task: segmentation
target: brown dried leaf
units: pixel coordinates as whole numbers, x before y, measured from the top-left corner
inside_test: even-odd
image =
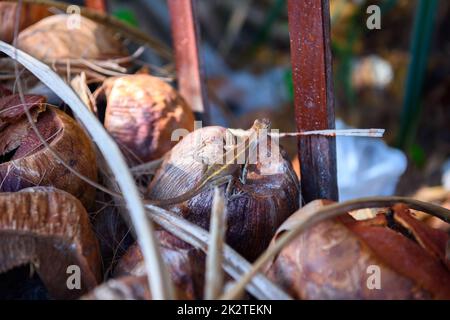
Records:
[[[446,247],[447,243],[450,239],[449,235],[447,233],[437,229],[434,229],[425,223],[415,218],[407,206],[403,204],[399,204],[393,207],[395,213],[394,216],[395,221],[407,229],[414,237],[421,247],[440,260],[446,265],[448,270],[450,271],[450,261],[446,260]]]

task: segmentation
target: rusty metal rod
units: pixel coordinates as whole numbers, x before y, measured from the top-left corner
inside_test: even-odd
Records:
[[[85,6],[88,8],[92,9],[105,13],[107,12],[107,0],[85,0]]]
[[[335,126],[334,99],[332,81],[332,65],[330,45],[330,23],[329,0],[288,0],[288,15],[290,35],[291,59],[293,75],[296,122],[298,131],[333,129]],[[299,137],[298,146],[298,151],[300,166],[303,202],[307,203],[315,199],[328,199],[338,201],[336,162],[336,146],[334,137],[316,136]]]
[[[207,124],[209,121],[209,116],[206,89],[201,59],[199,52],[199,28],[196,16],[195,0],[168,0],[168,4],[171,20],[171,25],[175,58],[178,86],[180,93],[187,101],[194,112],[198,113],[203,121]]]

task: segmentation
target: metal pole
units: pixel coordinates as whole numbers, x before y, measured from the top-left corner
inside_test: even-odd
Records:
[[[97,10],[104,13],[107,12],[107,0],[85,0],[85,3],[86,7],[92,9]]]
[[[300,131],[326,129],[331,129],[335,128],[334,98],[332,82],[332,63],[330,45],[330,23],[329,0],[288,0],[288,11],[294,90],[294,98],[297,129]],[[335,137],[313,136],[299,137],[298,150],[300,166],[303,202],[309,202],[315,199],[328,199],[338,201]]]
[[[193,111],[200,114],[203,121],[209,123],[209,115],[207,101],[207,97],[201,60],[199,52],[199,29],[196,15],[195,0],[168,0],[168,5],[171,18],[171,25],[175,54],[175,58],[178,86],[180,92],[190,105]]]

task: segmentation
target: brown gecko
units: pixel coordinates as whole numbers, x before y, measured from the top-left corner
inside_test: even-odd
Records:
[[[186,201],[192,198],[204,190],[208,187],[218,186],[228,182],[227,194],[229,194],[232,179],[234,178],[234,174],[240,166],[236,165],[238,159],[245,153],[250,154],[257,148],[258,139],[250,140],[254,132],[258,138],[259,131],[264,129],[268,131],[270,127],[270,121],[266,119],[257,119],[249,130],[248,137],[242,142],[243,146],[239,145],[229,150],[225,156],[225,159],[233,159],[233,161],[227,161],[222,164],[213,164],[207,167],[200,180],[194,188],[178,196],[169,199],[153,200],[144,200],[144,204],[148,204],[162,206],[172,205]],[[244,165],[242,180],[245,181],[246,172],[248,164],[248,156]]]

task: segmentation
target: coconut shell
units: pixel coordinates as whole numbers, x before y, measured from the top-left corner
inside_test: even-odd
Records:
[[[147,276],[144,275],[140,276],[130,276],[124,276],[117,278],[111,279],[100,285],[80,299],[84,300],[151,300],[152,296],[148,284]],[[175,289],[175,298],[178,300],[188,300],[189,298],[184,295],[184,293]]]
[[[51,151],[45,148],[24,116],[13,115],[15,117],[3,118],[4,122],[10,121],[4,129],[0,131],[0,182],[0,192],[14,192],[28,187],[39,186],[52,186],[70,193],[80,200],[86,208],[90,208],[93,202],[96,189],[76,176],[60,163],[53,155]],[[94,148],[91,141],[84,131],[73,119],[63,112],[53,107],[47,107],[46,111],[35,114],[37,128],[55,152],[72,168],[92,180],[96,181],[97,175],[96,158]]]
[[[105,119],[105,127],[122,149],[129,162],[135,164],[150,161],[161,157],[179,141],[171,136],[177,130],[183,129],[187,132],[194,130],[194,115],[190,108],[178,92],[168,84],[160,79],[146,74],[140,74],[108,79],[103,86],[107,100],[107,105]]]
[[[15,193],[0,193],[0,273],[7,272],[13,268],[26,264],[32,264],[52,297],[58,299],[76,298],[94,288],[101,280],[101,269],[99,249],[97,240],[92,232],[88,215],[81,202],[66,192],[52,188],[37,187],[25,189]],[[80,290],[68,290],[67,280],[70,275],[67,271],[69,267],[74,265],[78,266],[80,273]]]
[[[178,239],[166,231],[158,230],[156,233],[157,238],[160,242],[161,254],[177,292],[179,292],[186,299],[201,299],[203,295],[205,268],[205,256],[203,252]],[[139,245],[136,243],[129,248],[116,267],[114,273],[115,277],[132,276],[141,276],[145,275],[145,263]]]
[[[445,243],[448,237],[444,232],[432,229],[422,222],[414,218],[406,207],[396,206],[390,215],[379,214],[375,218],[361,221],[357,221],[349,215],[339,218],[322,222],[308,229],[286,246],[266,268],[266,275],[297,299],[450,299],[450,269],[443,258],[445,251]],[[331,202],[316,201],[309,204],[288,219],[277,231],[274,241],[284,232],[289,230],[299,216],[306,210],[311,210]],[[379,270],[380,288],[375,288],[368,285],[375,266]]]
[[[299,207],[299,190],[298,181],[290,163],[281,149],[276,149],[277,155],[273,156],[274,161],[263,161],[258,157],[257,162],[248,166],[247,182],[243,184],[239,179],[241,174],[242,164],[231,164],[234,168],[231,191],[227,198],[227,225],[226,242],[249,260],[253,260],[265,250],[276,230],[283,221]],[[215,126],[198,129],[188,135],[180,142],[165,156],[162,164],[156,173],[149,187],[148,195],[149,199],[168,199],[178,196],[196,188],[200,180],[204,177],[205,167],[204,161],[211,164],[223,162],[224,148],[224,141],[227,129]],[[186,202],[169,207],[170,209],[192,222],[208,230],[209,225],[213,194],[213,190],[210,187]],[[270,159],[270,148],[266,148]]]
[[[97,23],[82,16],[77,16],[76,19],[79,19],[79,26],[73,26],[73,16],[69,15],[55,15],[43,19],[22,31],[18,37],[18,48],[30,54],[39,60],[51,63],[57,60],[70,59],[76,59],[103,60],[124,57],[127,53],[123,45],[114,32],[107,28]]]

